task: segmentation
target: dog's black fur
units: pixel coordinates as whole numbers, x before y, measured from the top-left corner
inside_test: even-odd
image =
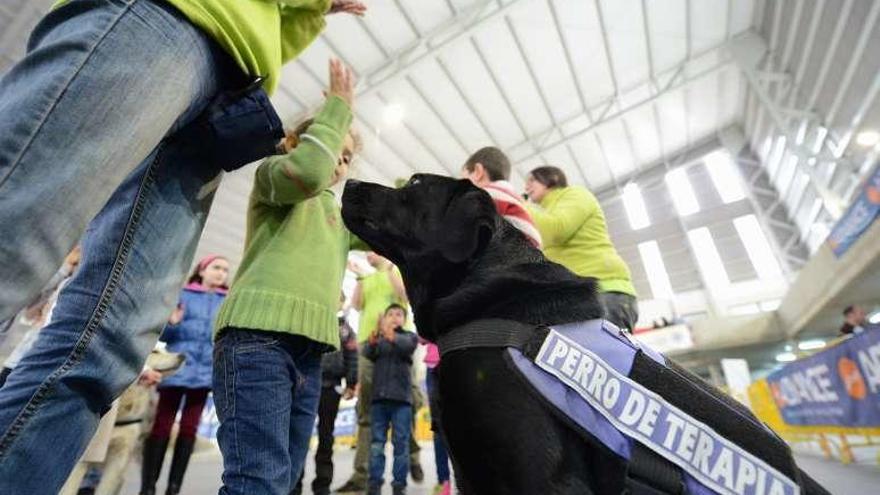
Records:
[[[553,325],[602,317],[594,279],[578,277],[563,267],[547,260],[521,233],[497,214],[490,196],[467,181],[418,173],[401,190],[350,180],[344,191],[342,216],[349,229],[401,269],[420,335],[432,341],[451,329],[476,319],[501,318],[532,324]],[[439,368],[443,427],[464,493],[504,495],[622,493],[627,464],[593,438],[579,436],[537,399],[506,365],[503,350],[480,348],[446,354]]]

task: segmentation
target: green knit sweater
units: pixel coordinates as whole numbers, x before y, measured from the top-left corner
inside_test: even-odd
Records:
[[[293,150],[287,155],[268,158],[257,169],[248,212],[244,255],[235,280],[217,318],[216,328],[219,332],[226,327],[233,327],[282,332],[300,335],[336,348],[339,344],[336,314],[349,249],[357,240],[344,226],[334,194],[328,190],[352,117],[349,107],[339,97],[331,97]]]
[[[317,37],[326,25],[324,15],[330,8],[331,0],[166,0],[187,16],[191,22],[206,32],[223,47],[246,73],[255,76],[260,75],[266,77],[265,88],[271,94],[277,86],[283,64],[293,59]]]
[[[605,292],[621,292],[635,296],[636,292],[631,280],[629,269],[625,262],[619,255],[609,237],[603,211],[594,195],[584,188],[573,186],[549,190],[538,206],[531,204],[527,206],[541,235],[545,254],[547,258],[564,266],[578,275],[598,278],[599,290]]]
[[[248,75],[265,77],[264,87],[270,95],[277,86],[281,73],[281,66],[296,57],[319,35],[326,25],[324,17],[331,5],[331,0],[165,0],[184,14],[190,22],[204,31],[222,47]],[[53,8],[65,3],[70,0],[57,0]]]

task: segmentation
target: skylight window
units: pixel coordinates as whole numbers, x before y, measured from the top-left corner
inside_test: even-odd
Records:
[[[706,226],[688,231],[688,237],[701,271],[709,288],[713,290],[726,289],[730,284],[729,278],[710,232]]]
[[[779,136],[776,141],[775,145],[767,162],[767,167],[768,175],[772,177],[775,175],[781,163],[786,147],[786,136]]]
[[[665,177],[666,184],[669,189],[676,208],[680,216],[687,216],[699,211],[700,207],[692,186],[687,176],[686,168],[678,168],[667,173]]]
[[[648,279],[654,299],[663,299],[668,300],[673,298],[673,292],[670,280],[657,242],[652,240],[638,244],[638,248]]]
[[[748,256],[759,278],[764,279],[777,278],[782,275],[781,268],[773,252],[766,236],[761,228],[755,215],[747,215],[734,219],[734,225],[744,246],[745,246]]]
[[[624,205],[630,225],[633,230],[638,230],[648,226],[650,223],[644,201],[639,186],[634,183],[628,183],[623,190],[623,199]]]
[[[704,158],[705,165],[710,175],[712,181],[722,200],[726,204],[741,200],[745,198],[745,193],[743,189],[739,173],[735,168],[729,154],[724,151],[716,151],[711,153]]]

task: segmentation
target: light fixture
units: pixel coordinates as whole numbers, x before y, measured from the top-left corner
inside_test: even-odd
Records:
[[[705,280],[709,290],[716,291],[725,290],[730,284],[729,278],[711,234],[707,227],[701,227],[687,232],[688,238],[694,253],[700,253],[696,257],[696,261]]]
[[[777,354],[775,358],[777,362],[790,362],[794,361],[798,358],[797,357],[794,353],[790,352],[786,352],[778,354]]]
[[[751,214],[734,219],[733,223],[738,234],[747,252],[747,254],[759,278],[764,279],[771,279],[780,277],[782,274],[781,268],[765,235],[755,215]]]
[[[687,216],[700,211],[700,207],[692,186],[688,178],[686,169],[682,168],[678,168],[667,173],[665,179],[673,200],[674,205],[680,216]]]
[[[725,204],[741,200],[745,198],[745,193],[742,187],[740,176],[728,152],[718,150],[708,154],[704,159],[705,166],[716,189]]]
[[[669,277],[657,242],[653,240],[637,244],[638,248],[648,279],[652,294],[654,299],[665,300],[671,300],[673,297],[673,291]]]
[[[622,197],[625,209],[630,225],[633,230],[638,230],[647,227],[650,223],[646,207],[639,186],[634,183],[629,183],[623,189]]]
[[[870,147],[876,145],[880,140],[880,132],[873,130],[867,130],[861,132],[857,134],[856,139],[856,143],[861,146]]]
[[[382,117],[385,124],[391,126],[399,124],[403,119],[405,115],[405,109],[402,104],[393,103],[385,106]]]
[[[869,317],[867,321],[872,324],[880,324],[880,311],[878,311],[869,316]]]
[[[812,350],[824,348],[826,345],[826,341],[819,339],[814,339],[812,340],[807,340],[803,341],[798,344],[798,350]]]

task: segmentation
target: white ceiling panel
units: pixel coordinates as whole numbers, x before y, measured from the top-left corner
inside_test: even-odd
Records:
[[[418,70],[413,72],[412,78],[424,94],[434,102],[438,111],[448,122],[452,123],[466,144],[470,149],[475,150],[492,141],[481,125],[477,118],[469,109],[467,103],[451,80],[447,78],[442,66],[438,63],[430,62],[419,66]]]
[[[638,165],[636,163],[632,153],[632,149],[624,131],[622,121],[616,120],[596,128],[596,134],[600,141],[607,160],[613,171],[614,175],[618,177],[627,176],[635,172]]]
[[[526,60],[538,82],[538,90],[546,101],[556,123],[583,113],[576,84],[568,65],[563,45],[556,29],[550,8],[551,2],[540,1],[531,3],[527,6],[514,12],[510,16],[509,25],[525,55]]]
[[[633,145],[635,149],[635,153],[640,163],[650,163],[658,159],[661,153],[661,145],[656,124],[654,120],[653,112],[650,105],[644,105],[631,112],[623,118],[632,137]]]
[[[312,50],[322,51],[328,43],[338,50],[337,54],[349,63],[358,73],[362,73],[368,69],[377,66],[386,60],[380,47],[357,20],[351,16],[344,15],[328,16],[328,27],[321,36],[327,41],[322,49],[321,44],[313,43],[300,57],[306,59]]]
[[[624,90],[637,85],[649,79],[648,66],[648,58],[646,46],[641,4],[640,0],[600,0],[602,18],[603,18],[611,53],[611,58],[618,88]]]
[[[669,69],[675,66],[685,59],[687,54],[686,7],[686,0],[647,0],[642,3],[647,7],[647,18],[650,35],[651,50],[655,74]]]
[[[553,2],[556,7],[562,28],[562,33],[571,49],[573,61],[575,65],[574,70],[589,106],[595,105],[614,95],[615,91],[610,69],[605,60],[605,51],[601,28],[598,17],[595,2],[590,0],[557,0]]]
[[[684,94],[682,90],[665,95],[658,99],[656,103],[658,116],[663,143],[663,148],[668,155],[675,150],[682,149],[685,145],[688,138],[687,121],[687,115],[685,111]]]
[[[413,21],[420,32],[425,33],[434,30],[454,15],[454,13],[449,3],[444,0],[420,0],[416,3],[412,2],[397,2],[400,6],[404,8],[409,16]]]
[[[725,0],[700,0],[696,1],[689,1],[690,11],[691,49],[691,54],[699,54],[712,49],[724,41],[727,34],[727,14],[729,1]]]
[[[538,89],[532,81],[526,61],[517,49],[512,32],[504,20],[491,23],[475,37],[476,49],[459,51],[458,56],[465,57],[467,53],[481,57],[487,64],[480,70],[468,71],[467,77],[480,77],[489,83],[484,92],[495,91],[494,82],[498,82],[501,94],[512,104],[515,117],[522,126],[522,131],[518,137],[522,139],[547,129],[552,125],[551,118],[538,93]],[[486,71],[487,66],[491,74]]]
[[[369,9],[369,14],[360,19],[353,19],[365,27],[370,36],[384,53],[394,52],[413,42],[418,35],[418,26],[413,19],[407,19],[410,10],[401,3],[389,0],[375,1],[367,3]],[[337,16],[343,18],[349,16]]]

